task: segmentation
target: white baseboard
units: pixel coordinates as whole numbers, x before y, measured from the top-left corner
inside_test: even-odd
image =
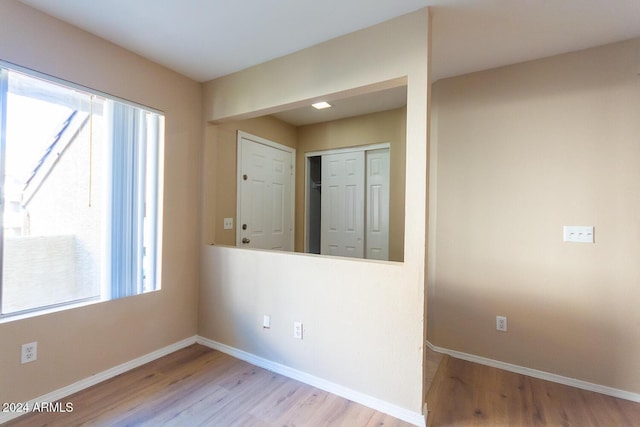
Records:
[[[582,389],[636,402],[640,402],[640,394],[592,383],[555,374],[508,363],[470,354],[444,348],[438,347],[427,341],[427,346],[434,351],[452,356],[453,357],[484,365],[549,381]]]
[[[193,344],[198,343],[230,355],[241,360],[329,392],[405,421],[420,427],[424,427],[426,423],[425,416],[379,399],[309,374],[226,345],[200,336],[193,336],[130,361],[101,372],[49,393],[28,401],[28,407],[32,407],[37,403],[54,402],[123,373]],[[0,425],[24,414],[18,413],[0,413]]]
[[[31,408],[37,403],[58,401],[65,397],[123,373],[150,362],[164,356],[193,344],[197,343],[197,337],[193,336],[137,358],[96,374],[67,386],[33,399],[28,402],[28,407]],[[21,413],[4,413],[0,412],[0,425],[24,414]]]
[[[425,416],[419,413],[411,411],[380,399],[365,394],[287,366],[269,360],[230,346],[199,336],[198,335],[197,340],[198,343],[230,355],[236,358],[276,373],[293,379],[342,397],[415,425],[422,427],[426,425]]]

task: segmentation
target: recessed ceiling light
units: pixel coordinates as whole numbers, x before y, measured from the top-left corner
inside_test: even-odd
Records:
[[[332,105],[324,101],[320,102],[319,102],[312,104],[313,107],[317,109],[324,109],[332,107]]]

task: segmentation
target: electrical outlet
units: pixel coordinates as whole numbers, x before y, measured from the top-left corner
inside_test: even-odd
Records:
[[[299,339],[302,340],[303,338],[303,326],[302,322],[294,321],[294,333],[293,335],[295,339]]]
[[[496,330],[504,332],[508,331],[507,330],[507,318],[504,316],[496,316]]]
[[[223,227],[225,230],[229,230],[233,229],[233,218],[224,218],[223,223]]]
[[[23,364],[37,360],[37,342],[31,342],[33,343],[24,344],[22,345],[21,358],[21,363]]]

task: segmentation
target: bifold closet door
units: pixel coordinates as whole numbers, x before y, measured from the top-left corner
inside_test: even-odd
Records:
[[[321,221],[321,254],[364,258],[365,180],[365,155],[363,151],[322,155],[322,189],[321,202],[322,206]]]
[[[389,149],[381,149],[366,151],[366,176],[365,183],[366,187],[365,252],[366,259],[389,260],[389,213],[390,193],[389,189],[390,175],[390,160]]]

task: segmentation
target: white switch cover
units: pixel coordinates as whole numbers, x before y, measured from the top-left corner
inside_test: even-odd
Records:
[[[271,322],[270,315],[264,315],[263,318],[263,328],[267,329],[270,328]]]
[[[590,243],[594,243],[594,226],[563,226],[563,232],[564,242]]]
[[[293,333],[294,338],[302,340],[303,338],[303,326],[302,322],[294,321],[294,335]]]
[[[227,230],[233,229],[233,218],[224,218],[224,229]]]

